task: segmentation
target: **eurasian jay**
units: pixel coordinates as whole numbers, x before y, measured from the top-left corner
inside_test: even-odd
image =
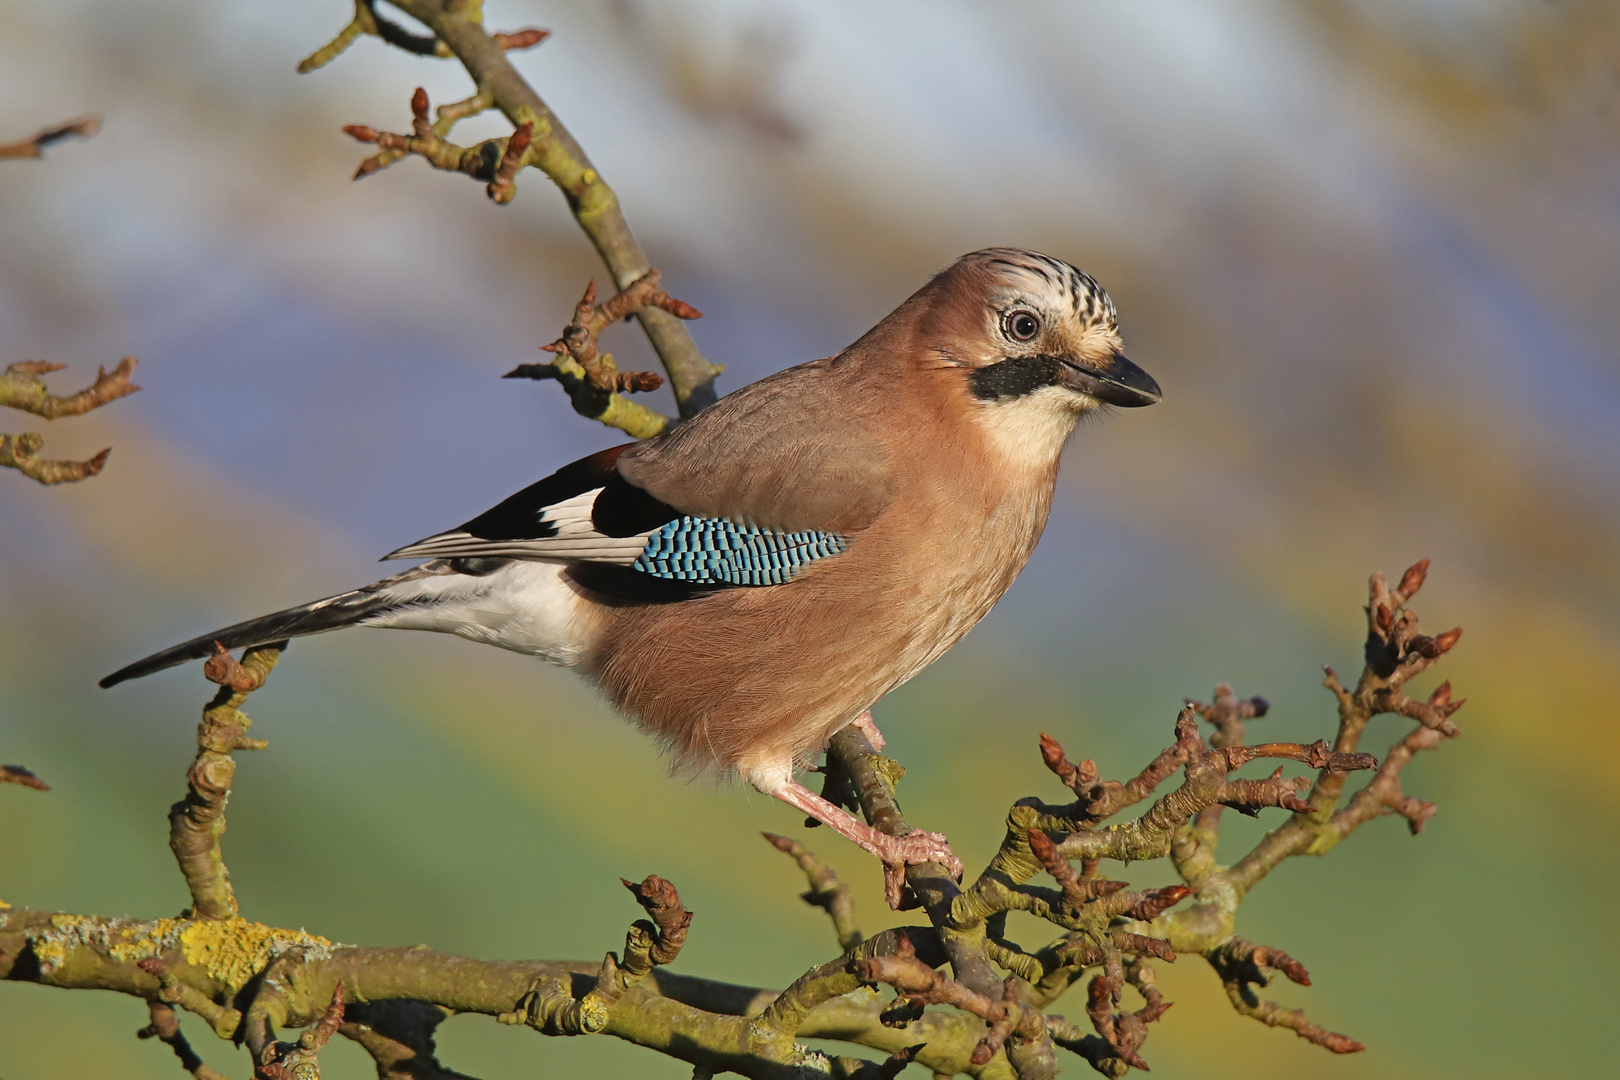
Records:
[[[956,859],[939,833],[885,836],[795,781],[793,774],[845,724],[869,724],[868,707],[931,663],[987,614],[1025,564],[1048,518],[1062,448],[1082,416],[1106,406],[1141,407],[1160,400],[1157,382],[1122,354],[1114,304],[1093,279],[1067,263],[1025,249],[991,248],[959,258],[840,355],[793,367],[734,392],[660,437],[604,450],[572,463],[461,526],[399,549],[384,558],[428,560],[382,581],[204,635],[141,660],[101,680],[103,688],[227,648],[249,647],[353,625],[445,632],[534,656],[574,669],[596,684],[616,707],[667,748],[679,768],[729,772],[825,823],[884,861],[891,874],[907,863]]]

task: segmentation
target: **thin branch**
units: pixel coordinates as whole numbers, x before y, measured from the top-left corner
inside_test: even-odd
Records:
[[[51,394],[40,376],[63,369],[64,365],[38,361],[13,363],[0,376],[0,405],[49,419],[82,414],[138,390],[129,380],[136,365],[135,357],[126,357],[111,373],[99,368],[96,382],[86,389],[65,397]],[[30,432],[17,434],[0,434],[0,468],[12,468],[46,486],[81,480],[101,472],[110,454],[110,447],[83,461],[44,459],[37,457],[45,442],[40,434]]]
[[[766,831],[763,836],[773,847],[795,859],[801,871],[805,873],[810,889],[800,896],[806,903],[824,909],[831,919],[840,948],[847,952],[862,942],[863,936],[858,927],[854,905],[847,886],[834,871],[798,841]]]
[[[44,441],[38,433],[0,434],[0,468],[11,468],[46,486],[79,481],[100,474],[110,454],[110,448],[104,449],[89,459],[78,461],[43,459],[36,456]]]
[[[415,34],[376,12],[373,0],[356,0],[354,17],[333,40],[299,63],[297,70],[302,75],[317,70],[332,61],[362,36],[375,36],[394,46],[417,55],[447,58],[453,55],[448,46],[432,37]],[[550,36],[550,31],[534,28],[529,28],[509,33],[496,33],[492,37],[500,47],[507,50],[523,50],[539,44]]]
[[[40,376],[64,369],[65,365],[39,361],[30,361],[11,364],[0,376],[0,405],[33,414],[49,420],[72,415],[79,415],[140,390],[129,381],[137,364],[136,357],[125,357],[111,373],[99,367],[97,379],[90,387],[65,397],[51,394]]]
[[[433,1031],[450,1014],[445,1009],[415,1001],[395,999],[354,1004],[346,1007],[339,1033],[360,1045],[373,1058],[379,1080],[477,1080],[473,1077],[445,1068],[438,1060]]]
[[[37,159],[42,157],[44,147],[70,137],[91,137],[99,131],[101,123],[99,116],[89,115],[73,121],[39,131],[31,137],[11,143],[0,144],[0,160],[11,159]]]
[[[179,1059],[182,1068],[197,1080],[228,1080],[225,1076],[206,1065],[193,1049],[179,1027],[178,1020],[172,1007],[161,1001],[148,1002],[150,1023],[135,1033],[138,1039],[156,1038],[171,1048]]]
[[[39,778],[29,769],[21,765],[0,765],[0,783],[11,783],[37,790],[46,791],[50,790],[49,785]]]
[[[562,190],[575,217],[607,265],[618,288],[626,288],[650,269],[650,262],[632,234],[616,196],[567,129],[507,59],[506,50],[539,42],[533,31],[507,36],[489,34],[481,24],[481,5],[447,0],[400,0],[394,5],[432,30],[431,53],[439,55],[440,45],[459,58],[480,91],[517,129],[528,123],[533,137],[526,160],[542,171]],[[645,308],[636,314],[670,378],[681,416],[689,416],[715,400],[713,381],[719,370],[704,359],[681,321],[659,308]],[[354,19],[333,42],[306,60],[300,70],[311,70],[329,61],[360,35],[373,32],[409,52],[429,51],[420,35],[389,36],[369,2],[361,2]],[[483,149],[492,182],[501,155]]]
[[[555,379],[564,386],[577,413],[644,439],[667,430],[672,421],[652,410],[625,398],[624,394],[657,389],[664,379],[653,372],[620,372],[610,354],[600,352],[596,343],[601,332],[612,323],[650,307],[659,309],[685,320],[701,318],[702,312],[658,288],[660,273],[655,268],[598,306],[594,281],[589,283],[569,322],[558,339],[540,348],[559,355],[556,361],[545,364],[523,364],[506,373],[502,378]]]

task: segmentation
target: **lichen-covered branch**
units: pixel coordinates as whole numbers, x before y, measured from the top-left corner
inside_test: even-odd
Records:
[[[111,373],[98,368],[98,377],[90,387],[67,396],[52,395],[41,376],[63,369],[64,365],[40,361],[30,361],[11,364],[0,376],[0,405],[52,420],[66,416],[80,415],[140,389],[129,381],[136,365],[135,357],[125,357]],[[12,468],[42,484],[51,485],[81,480],[101,472],[110,453],[110,447],[83,461],[43,459],[37,456],[44,443],[43,436],[28,432],[17,434],[0,434],[0,468]]]
[[[188,795],[170,808],[170,845],[192,896],[192,915],[201,920],[233,920],[240,912],[218,842],[225,829],[224,813],[236,767],[231,752],[242,749],[261,750],[269,744],[246,735],[251,722],[239,709],[249,694],[260,686],[279,658],[281,645],[250,648],[239,663],[223,647],[205,663],[205,676],[222,687],[212,703],[205,709],[198,730],[198,753],[187,774]]]
[[[58,141],[73,137],[91,137],[99,131],[101,122],[98,116],[90,115],[42,130],[27,138],[9,143],[0,143],[0,160],[11,159],[37,159],[42,157],[44,148]]]
[[[543,31],[524,31],[514,35],[491,35],[482,24],[482,4],[463,0],[398,0],[393,5],[429,27],[432,38],[412,34],[378,15],[372,0],[358,0],[353,19],[337,38],[303,62],[299,71],[311,71],[330,61],[357,38],[370,34],[412,53],[456,56],[477,86],[474,112],[496,107],[528,138],[512,160],[506,158],[514,140],[492,140],[472,148],[457,147],[444,140],[456,118],[441,109],[438,124],[425,123],[426,101],[416,110],[412,136],[388,136],[360,125],[347,130],[359,138],[378,143],[382,151],[361,168],[363,176],[409,153],[422,154],[438,167],[465,172],[488,181],[490,196],[504,202],[513,198],[516,171],[532,164],[561,188],[570,209],[608,267],[616,287],[625,290],[652,267],[631,231],[615,194],[570,133],[530,85],[515,71],[506,55],[508,49],[536,44],[546,36]],[[681,417],[689,416],[715,400],[713,381],[720,369],[705,360],[680,319],[660,307],[648,306],[635,313],[670,378]]]
[[[1277,973],[1310,986],[1305,967],[1286,953],[1236,936],[1236,912],[1244,896],[1284,857],[1322,853],[1375,816],[1402,815],[1415,833],[1435,810],[1401,791],[1400,772],[1415,754],[1457,733],[1449,683],[1419,701],[1400,688],[1457,643],[1458,632],[1425,638],[1408,604],[1423,579],[1421,563],[1394,589],[1372,578],[1365,670],[1353,691],[1328,678],[1339,712],[1338,742],[1246,744],[1243,723],[1266,714],[1260,699],[1240,699],[1223,683],[1209,706],[1193,701],[1176,717],[1175,742],[1127,782],[1104,781],[1094,761],[1072,763],[1056,739],[1042,736],[1041,759],[1076,798],[1066,805],[1021,798],[1008,812],[1003,840],[983,871],[965,888],[940,865],[909,866],[905,883],[930,921],[861,939],[846,891],[831,870],[795,840],[769,835],[772,845],[796,858],[812,886],[806,898],[832,913],[842,952],[776,992],[672,973],[692,921],[673,885],[654,875],[627,885],[648,917],[631,924],[622,951],[599,962],[471,960],[430,950],[340,945],[313,934],[257,924],[241,917],[219,847],[236,749],[255,747],[239,708],[275,665],[275,647],[213,656],[204,673],[222,688],[204,714],[186,796],[170,813],[171,842],[192,896],[192,908],[176,918],[134,920],[0,907],[0,978],[62,987],[112,989],[148,1002],[151,1035],[169,1043],[193,1076],[209,1075],[173,1023],[174,1009],[196,1013],[221,1037],[247,1047],[261,1080],[319,1077],[317,1051],[337,1031],[367,1049],[383,1079],[463,1080],[437,1060],[432,1032],[451,1013],[478,1013],[556,1037],[612,1036],[688,1062],[699,1075],[729,1072],[765,1080],[891,1077],[913,1060],[940,1075],[966,1074],[985,1080],[1047,1080],[1063,1048],[1108,1077],[1145,1067],[1143,1043],[1170,1006],[1156,986],[1153,964],[1195,952],[1214,969],[1236,1011],[1340,1054],[1363,1046],[1255,993]],[[826,790],[893,836],[909,831],[894,791],[905,770],[881,752],[875,727],[852,724],[832,740]],[[1289,818],[1231,867],[1217,861],[1221,807],[1252,813],[1281,809]],[[1379,764],[1355,747],[1367,720],[1381,710],[1408,717],[1416,724]],[[1165,857],[1180,881],[1139,889],[1102,873],[1108,859],[1138,864]],[[1054,927],[1057,936],[1044,944],[1015,941],[1007,932],[1007,912],[1022,911]],[[1235,771],[1260,758],[1299,763],[1316,777],[1236,776]],[[1089,1033],[1049,1010],[1082,981]],[[802,1045],[816,1037],[875,1051],[881,1059],[830,1056]],[[1342,800],[1348,774],[1377,767],[1369,783]],[[1111,819],[1151,798],[1153,803],[1133,821]],[[308,1028],[295,1043],[281,1040],[282,1029]],[[1177,786],[1154,797],[1179,772]]]

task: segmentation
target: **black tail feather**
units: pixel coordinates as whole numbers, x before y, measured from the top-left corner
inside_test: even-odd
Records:
[[[427,564],[364,587],[239,623],[168,648],[129,665],[100,680],[100,687],[105,688],[213,654],[216,641],[228,649],[247,648],[342,628],[406,603],[396,595],[383,595],[382,589],[411,579],[449,571],[445,563]]]

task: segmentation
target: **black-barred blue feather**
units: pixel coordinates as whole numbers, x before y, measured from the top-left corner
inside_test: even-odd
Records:
[[[682,516],[652,532],[632,569],[655,577],[691,583],[726,585],[776,585],[786,583],[811,562],[841,553],[849,545],[846,537],[817,530],[780,533],[719,519]]]
[[[395,552],[388,557],[461,559],[457,566],[471,566],[466,560],[530,559],[623,568],[637,578],[675,585],[704,587],[771,586],[787,583],[812,562],[841,554],[851,542],[846,535],[819,529],[788,530],[765,523],[744,524],[729,518],[683,512],[651,496],[610,470],[618,448],[580,461],[521,492],[455,530],[441,533]],[[625,584],[594,575],[591,587],[608,592]]]

